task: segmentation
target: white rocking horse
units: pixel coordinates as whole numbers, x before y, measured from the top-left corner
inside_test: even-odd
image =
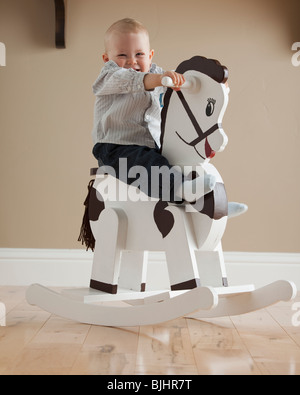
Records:
[[[185,75],[186,82],[179,93],[169,88],[164,97],[164,106],[162,111],[161,134],[162,153],[172,165],[180,166],[185,176],[197,177],[200,173],[213,175],[216,179],[215,189],[193,204],[176,205],[154,198],[150,198],[133,185],[128,185],[110,175],[91,169],[96,177],[89,186],[89,193],[86,203],[86,219],[89,223],[95,240],[95,247],[90,288],[67,290],[59,294],[38,284],[31,285],[27,291],[27,301],[55,314],[84,323],[108,326],[133,326],[155,324],[182,316],[200,318],[241,314],[262,308],[280,301],[287,301],[295,297],[297,290],[294,284],[288,281],[278,281],[258,289],[251,285],[229,286],[225,266],[221,242],[228,218],[246,212],[247,206],[237,203],[228,203],[222,178],[214,166],[209,162],[216,152],[223,151],[228,141],[222,127],[222,121],[228,102],[229,89],[226,84],[228,73],[226,68],[216,61],[197,56],[180,64],[176,71]],[[165,289],[153,292],[147,288],[147,263],[148,251],[165,251],[170,285]],[[163,85],[171,87],[172,81],[165,79]],[[93,246],[91,239],[86,237],[87,247]]]

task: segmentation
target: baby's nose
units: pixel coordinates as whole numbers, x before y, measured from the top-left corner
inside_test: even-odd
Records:
[[[133,57],[131,57],[127,59],[127,63],[130,64],[134,64],[136,61],[137,60]]]

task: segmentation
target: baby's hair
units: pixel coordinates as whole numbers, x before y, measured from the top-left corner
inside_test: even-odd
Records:
[[[143,24],[136,20],[131,18],[126,18],[119,20],[112,24],[108,29],[105,34],[104,40],[105,46],[105,50],[108,50],[107,49],[109,38],[112,32],[116,31],[122,33],[131,33],[142,32],[146,34],[149,38],[149,34],[147,30],[143,25]]]

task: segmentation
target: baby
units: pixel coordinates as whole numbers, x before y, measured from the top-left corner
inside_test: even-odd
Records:
[[[116,22],[108,29],[105,35],[105,52],[102,57],[105,64],[93,86],[93,91],[96,97],[94,116],[94,123],[93,136],[94,144],[93,153],[98,161],[100,167],[104,165],[114,169],[116,177],[129,184],[133,183],[137,179],[124,176],[121,165],[126,159],[128,174],[134,166],[141,166],[145,168],[148,174],[147,185],[139,185],[140,189],[150,196],[161,199],[168,195],[168,202],[193,202],[214,188],[215,180],[213,176],[198,177],[193,180],[186,180],[181,172],[171,170],[169,182],[166,186],[165,179],[158,182],[158,190],[152,189],[151,170],[152,166],[172,168],[167,159],[160,152],[160,97],[165,89],[162,85],[162,78],[167,76],[172,79],[175,90],[179,90],[181,86],[185,81],[184,76],[173,71],[164,71],[152,62],[154,51],[150,49],[149,36],[144,26],[136,20],[126,18]]]

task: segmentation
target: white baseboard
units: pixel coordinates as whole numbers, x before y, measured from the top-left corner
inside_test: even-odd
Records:
[[[15,286],[27,286],[33,283],[40,283],[46,286],[80,287],[89,285],[93,253],[82,250],[28,249],[18,249],[0,248],[0,286],[10,285]],[[264,253],[242,252],[224,252],[229,284],[235,285],[252,283],[259,287],[280,279],[294,281],[300,291],[300,253]],[[158,289],[168,283],[168,277],[164,253],[160,252],[149,253],[148,282],[152,289]]]

